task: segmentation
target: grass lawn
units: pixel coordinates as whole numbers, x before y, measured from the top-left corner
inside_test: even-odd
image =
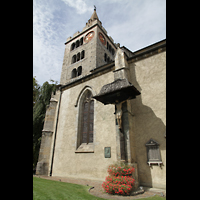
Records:
[[[90,187],[91,186],[86,186],[75,184],[50,180],[43,179],[41,178],[33,177],[33,200],[79,200],[103,200],[103,198],[99,198],[92,195],[88,192],[88,190]]]
[[[43,179],[41,178],[33,177],[33,200],[103,200],[105,199],[101,198],[91,195],[87,190],[91,187],[82,185],[74,184],[63,182],[56,181]],[[167,199],[162,197],[156,196],[152,197],[146,198],[139,200],[165,200]]]

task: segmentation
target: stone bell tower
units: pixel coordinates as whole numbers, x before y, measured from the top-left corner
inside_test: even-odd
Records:
[[[73,37],[69,37],[65,45],[65,49],[62,69],[60,81],[60,84],[65,84],[68,82],[75,80],[91,73],[90,71],[114,60],[114,56],[117,48],[117,43],[116,45],[111,37],[107,35],[107,32],[102,25],[102,24],[97,15],[96,8],[94,6],[94,11],[91,17],[86,24],[82,31],[74,33]]]

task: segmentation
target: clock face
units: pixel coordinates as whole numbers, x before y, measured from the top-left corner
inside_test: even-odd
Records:
[[[106,45],[106,40],[102,33],[99,32],[99,38],[103,45]]]
[[[94,31],[89,32],[85,37],[84,40],[86,43],[90,41],[94,36]]]

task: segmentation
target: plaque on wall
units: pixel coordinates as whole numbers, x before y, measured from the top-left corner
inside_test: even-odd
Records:
[[[106,147],[105,146],[104,151],[105,158],[111,158],[111,147]]]

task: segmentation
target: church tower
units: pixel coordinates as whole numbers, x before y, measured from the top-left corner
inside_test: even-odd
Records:
[[[44,175],[62,177],[69,177],[89,179],[95,179],[104,181],[107,174],[108,167],[114,163],[129,163],[135,168],[134,179],[134,188],[137,189],[139,185],[160,188],[166,188],[165,180],[166,176],[166,120],[165,112],[166,100],[165,91],[166,87],[165,83],[166,71],[166,39],[134,52],[125,47],[115,43],[104,28],[97,14],[95,7],[92,15],[81,32],[77,32],[65,42],[65,49],[61,75],[59,84],[56,91],[51,96],[50,103],[46,111],[39,155],[36,171],[36,175]]]
[[[111,37],[107,35],[107,32],[102,25],[102,24],[97,15],[96,6],[92,15],[81,32],[74,33],[73,37],[68,38],[66,43],[64,56],[61,76],[60,80],[60,84],[64,84],[70,80],[74,80],[90,73],[90,71],[114,60],[114,56],[117,48],[117,43],[116,45]]]

